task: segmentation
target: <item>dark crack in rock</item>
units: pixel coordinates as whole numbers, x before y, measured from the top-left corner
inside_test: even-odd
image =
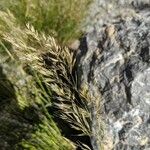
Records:
[[[89,17],[87,18],[88,26],[86,29],[86,34],[87,49],[86,52],[83,47],[79,50],[85,52],[82,56],[79,52],[80,59],[78,66],[78,74],[80,78],[80,85],[87,83],[90,85],[96,86],[102,94],[102,101],[103,105],[102,110],[104,120],[106,127],[106,140],[104,149],[109,150],[111,149],[116,150],[150,150],[150,0],[95,0],[91,7]]]

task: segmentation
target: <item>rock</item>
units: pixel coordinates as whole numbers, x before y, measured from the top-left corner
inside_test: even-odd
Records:
[[[87,19],[88,27],[84,29],[87,33],[84,42],[81,41],[80,52],[77,56],[78,64],[78,71],[79,87],[86,83],[100,89],[98,90],[102,95],[102,99],[101,103],[103,103],[101,110],[104,123],[105,123],[107,135],[112,139],[111,146],[105,146],[107,150],[111,149],[116,150],[146,150],[150,149],[150,0],[113,0],[115,1],[108,0],[95,0],[91,7],[89,15]]]

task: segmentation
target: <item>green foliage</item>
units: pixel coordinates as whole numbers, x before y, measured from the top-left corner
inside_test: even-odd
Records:
[[[75,146],[69,141],[61,136],[60,132],[52,120],[50,119],[45,118],[42,122],[42,124],[39,124],[35,133],[32,134],[30,139],[28,140],[24,140],[20,143],[19,148],[22,147],[23,149],[38,150],[47,150],[51,149],[56,150],[71,150],[75,149]]]
[[[34,74],[34,78],[30,75],[26,74],[22,68],[22,66],[14,61],[3,64],[3,68],[0,71],[0,78],[1,76],[0,85],[0,115],[1,113],[0,120],[0,149],[12,149],[18,150],[23,149],[23,150],[27,149],[32,150],[34,149],[39,150],[49,150],[49,148],[56,150],[72,150],[76,148],[73,143],[62,136],[59,130],[51,117],[48,112],[45,108],[46,103],[47,104],[51,105],[51,93],[49,93],[43,85],[43,81],[42,77],[39,77],[35,72],[31,72]],[[15,70],[13,69],[15,65]]]
[[[59,41],[60,42],[65,43],[72,39],[77,38],[80,34],[79,30],[80,30],[81,23],[85,14],[85,10],[86,10],[88,5],[91,0],[31,0],[1,0],[0,7],[2,10],[7,11],[7,8],[14,15],[16,19],[18,24],[20,24],[24,26],[28,23],[29,23],[39,32],[43,31],[46,35],[50,34],[56,37]]]

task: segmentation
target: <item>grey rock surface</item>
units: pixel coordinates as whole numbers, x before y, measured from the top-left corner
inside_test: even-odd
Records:
[[[107,150],[111,149],[116,150],[150,150],[150,0],[95,0],[91,7],[87,22],[88,26],[84,29],[87,33],[85,39],[81,42],[80,51],[77,56],[78,62],[78,66],[79,85],[87,83],[91,86],[98,88],[98,92],[102,93],[102,99],[101,103],[103,103],[101,110],[102,110],[103,121],[105,122],[107,136],[110,140],[106,142],[105,146]],[[111,145],[108,149],[107,145]],[[111,144],[106,143],[111,141]]]

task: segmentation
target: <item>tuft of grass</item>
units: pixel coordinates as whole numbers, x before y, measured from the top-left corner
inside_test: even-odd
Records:
[[[15,17],[17,21],[17,23],[21,25],[21,26],[25,26],[28,23],[32,25],[38,32],[43,32],[48,35],[49,34],[54,36],[59,42],[64,43],[66,44],[67,42],[80,36],[81,31],[80,30],[81,24],[83,21],[88,6],[91,0],[31,0],[10,0],[4,1],[6,0],[1,0],[0,6],[1,10],[5,11],[9,10]]]
[[[47,150],[51,148],[55,150],[71,150],[75,149],[75,144],[63,137],[57,126],[52,119],[48,112],[45,108],[51,105],[51,92],[45,89],[42,84],[41,78],[39,78],[37,74],[30,70],[34,77],[33,79],[31,75],[27,75],[22,68],[23,63],[26,69],[26,63],[24,63],[26,58],[22,58],[24,51],[26,48],[27,59],[33,64],[33,67],[30,63],[30,68],[36,69],[34,68],[39,64],[35,62],[40,62],[40,58],[36,57],[39,52],[39,55],[46,50],[43,45],[47,44],[43,41],[45,43],[41,43],[42,40],[38,41],[38,33],[32,26],[26,25],[26,29],[23,29],[17,25],[16,19],[10,11],[6,12],[1,11],[0,21],[3,22],[0,24],[1,30],[0,29],[1,43],[1,50],[6,51],[11,58],[16,58],[9,60],[8,56],[6,59],[9,63],[9,64],[0,61],[1,65],[6,67],[6,73],[11,81],[14,87],[15,91],[14,90],[15,97],[10,96],[10,99],[13,99],[10,104],[6,102],[5,107],[0,113],[4,114],[0,120],[6,123],[0,123],[0,133],[3,139],[0,143],[0,148],[27,149],[32,149]],[[6,95],[11,95],[12,91],[10,87],[7,87],[2,94],[0,92],[0,99],[1,99]],[[0,87],[7,86],[2,77],[0,83]],[[19,63],[17,60],[17,56],[23,59]],[[41,39],[45,39],[47,37],[41,34]],[[18,53],[16,57],[15,53],[20,49],[20,54]],[[8,38],[8,34],[12,34],[9,40]],[[3,59],[4,54],[0,53]],[[34,53],[29,53],[29,49]],[[34,60],[31,59],[34,55]],[[3,145],[4,143],[8,143],[4,146]],[[39,68],[42,72],[43,69]],[[13,37],[19,37],[16,39]],[[14,127],[15,125],[15,129],[11,129]]]
[[[36,97],[32,98],[38,105],[40,104],[42,112],[46,113],[46,117],[41,124],[38,124],[37,129],[31,136],[29,140],[24,140],[20,143],[24,148],[29,149],[47,149],[50,147],[53,149],[59,149],[58,141],[64,140],[64,143],[60,149],[67,149],[66,146],[70,149],[75,147],[71,142],[67,142],[65,138],[63,138],[59,132],[55,131],[55,127],[50,125],[52,122],[51,117],[47,119],[48,113],[47,106],[52,105],[58,109],[58,116],[69,123],[70,126],[81,133],[79,136],[84,135],[90,137],[92,143],[96,144],[96,147],[100,148],[102,137],[102,132],[100,112],[100,95],[96,95],[97,91],[94,93],[90,93],[90,88],[85,83],[80,90],[77,87],[77,80],[76,76],[73,72],[74,66],[76,61],[73,56],[74,54],[66,47],[61,45],[75,38],[79,35],[79,27],[87,5],[90,1],[86,0],[48,0],[35,0],[31,1],[27,0],[2,1],[7,7],[1,6],[0,17],[0,37],[3,44],[2,49],[6,51],[12,58],[17,59],[25,66],[28,66],[43,77],[44,83],[51,94],[49,95],[47,91],[46,92],[36,75],[33,76],[40,87],[26,86],[27,89],[32,89],[30,95],[36,95]],[[23,94],[18,93],[19,101],[19,105],[23,109],[34,103],[24,103],[26,100],[26,95],[22,97]],[[88,146],[82,143],[78,143],[83,149],[90,149]],[[51,96],[51,100],[47,99]]]
[[[44,81],[50,90],[52,94],[53,104],[58,109],[59,113],[58,113],[61,118],[69,123],[71,127],[78,131],[83,135],[89,136],[93,142],[99,148],[101,144],[102,138],[102,130],[100,112],[100,95],[96,94],[98,90],[95,90],[95,94],[90,92],[90,88],[86,84],[80,89],[77,88],[77,80],[75,76],[73,76],[73,69],[76,61],[73,56],[73,52],[72,52],[66,47],[61,47],[52,36],[47,36],[43,33],[38,33],[32,25],[27,24],[26,28],[22,29],[18,26],[19,27],[11,27],[10,32],[3,34],[3,40],[7,41],[7,42],[11,43],[13,50],[22,63],[27,64],[35,70],[44,77]]]

